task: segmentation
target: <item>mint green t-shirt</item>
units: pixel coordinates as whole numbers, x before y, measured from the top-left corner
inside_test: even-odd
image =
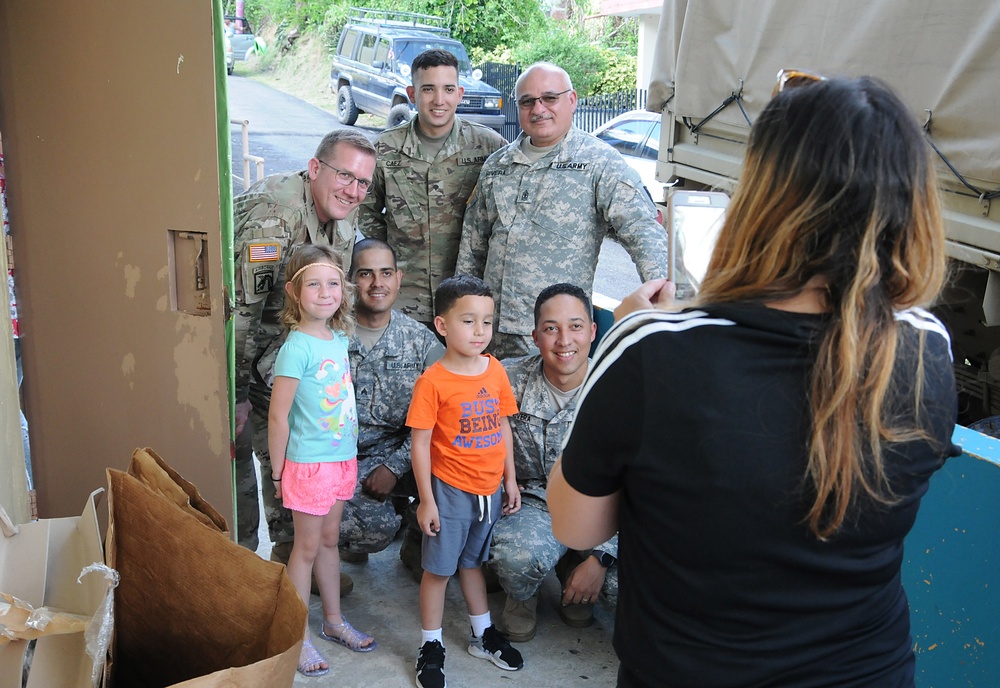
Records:
[[[274,365],[274,374],[299,380],[289,415],[290,434],[285,458],[300,463],[338,462],[349,460],[357,456],[358,423],[354,388],[351,376],[348,352],[348,339],[342,334],[332,330],[333,340],[323,340],[293,329],[280,349]]]

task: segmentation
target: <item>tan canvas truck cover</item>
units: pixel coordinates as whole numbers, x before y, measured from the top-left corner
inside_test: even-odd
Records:
[[[673,115],[678,125],[672,129],[665,122],[658,174],[664,181],[677,177],[727,189],[738,173],[748,126],[769,100],[779,69],[800,69],[830,77],[871,75],[882,79],[897,91],[921,123],[929,119],[930,140],[979,193],[964,186],[940,159],[938,167],[950,216],[950,255],[972,263],[1000,270],[1000,215],[979,195],[1000,189],[1000,2],[985,0],[946,2],[939,0],[665,0],[654,59],[654,71],[647,109]],[[736,93],[742,94],[693,134],[689,130]]]
[[[925,127],[930,142],[941,152],[936,161],[942,193],[952,277],[935,311],[951,331],[964,422],[1000,414],[1000,76],[1000,2],[993,0],[754,0],[664,0],[647,109],[663,112],[657,176],[663,182],[677,181],[680,187],[732,190],[739,175],[749,127],[770,98],[779,69],[797,69],[831,77],[875,76],[891,85]]]

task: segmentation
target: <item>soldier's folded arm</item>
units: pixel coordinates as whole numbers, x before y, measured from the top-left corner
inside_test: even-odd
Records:
[[[406,431],[406,436],[405,440],[386,456],[382,463],[399,478],[411,468],[411,444],[410,433]]]

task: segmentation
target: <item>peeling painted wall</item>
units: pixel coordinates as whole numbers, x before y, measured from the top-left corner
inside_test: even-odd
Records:
[[[29,3],[0,0],[0,128],[3,132],[17,260],[25,392],[40,516],[74,516],[92,489],[105,484],[105,467],[125,468],[135,446],[152,446],[225,515],[232,511],[220,225],[212,3],[205,0],[178,0],[168,3]],[[170,230],[206,234],[209,315],[194,315],[174,309]]]

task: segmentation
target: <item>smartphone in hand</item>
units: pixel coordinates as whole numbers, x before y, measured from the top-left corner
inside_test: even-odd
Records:
[[[668,278],[675,283],[677,290],[676,301],[689,301],[694,298],[704,277],[722,225],[729,200],[728,195],[722,192],[671,189],[668,195],[668,209],[667,228],[669,244]]]

